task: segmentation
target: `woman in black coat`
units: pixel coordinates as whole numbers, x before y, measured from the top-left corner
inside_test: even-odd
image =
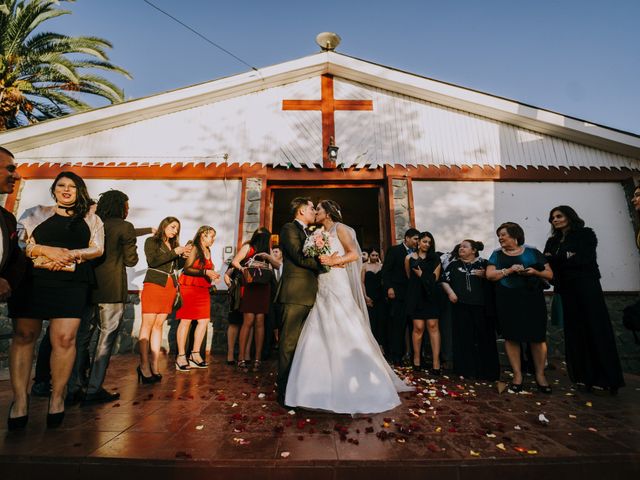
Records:
[[[555,274],[553,282],[556,292],[561,296],[563,308],[566,364],[570,378],[574,383],[583,384],[588,390],[595,386],[607,389],[614,395],[624,383],[614,335],[599,279],[600,275],[596,254],[597,238],[592,229],[588,228],[572,207],[566,206],[559,206],[552,209],[549,215],[549,221],[552,226],[552,233],[545,246],[544,253],[549,260]]]

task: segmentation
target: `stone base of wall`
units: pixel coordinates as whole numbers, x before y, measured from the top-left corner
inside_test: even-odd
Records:
[[[622,366],[624,371],[629,373],[640,374],[640,345],[636,344],[632,333],[622,325],[622,311],[624,307],[634,302],[637,298],[637,294],[607,294],[606,299],[615,333]],[[228,296],[221,293],[212,295],[211,309],[212,327],[206,340],[207,347],[215,353],[226,353],[227,345],[226,329],[227,331]],[[137,336],[139,325],[134,328],[135,318],[135,306],[140,303],[139,294],[131,294],[125,309],[125,317],[122,329],[115,350],[118,354],[136,352]],[[564,338],[562,326],[554,325],[550,320],[548,326],[548,344],[549,358],[556,363],[562,361],[564,357]],[[178,322],[171,316],[168,321],[169,326],[164,343],[164,348],[171,352],[175,352],[175,330]],[[0,334],[11,332],[11,322],[7,315],[6,304],[0,304]],[[8,358],[9,340],[0,340],[0,368],[6,368],[8,364]],[[551,296],[546,297],[550,305]]]

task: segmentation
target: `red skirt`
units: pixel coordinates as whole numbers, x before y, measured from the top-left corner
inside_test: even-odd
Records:
[[[252,283],[243,288],[242,294],[240,302],[239,311],[243,313],[266,314],[269,312],[270,299],[271,295],[271,284],[256,284]]]
[[[207,319],[210,318],[210,300],[209,287],[190,285],[180,285],[182,299],[182,306],[176,313],[176,319],[187,320]]]
[[[171,278],[168,275],[167,281],[164,287],[153,283],[147,282],[143,283],[143,288],[141,296],[141,309],[143,314],[149,313],[158,314],[169,314],[172,312],[176,294],[176,289]]]

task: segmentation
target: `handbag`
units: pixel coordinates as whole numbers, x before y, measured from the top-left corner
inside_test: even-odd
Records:
[[[270,284],[273,277],[273,272],[269,264],[255,260],[253,257],[248,260],[245,267],[242,271],[243,278],[243,282],[245,285],[256,284]]]
[[[183,301],[179,285],[179,283],[176,288],[176,295],[174,299],[173,308],[175,310],[181,309]]]
[[[32,258],[34,268],[49,270],[53,270],[54,262],[50,258],[42,255]],[[76,268],[76,263],[74,262],[63,267],[58,271],[74,272]]]

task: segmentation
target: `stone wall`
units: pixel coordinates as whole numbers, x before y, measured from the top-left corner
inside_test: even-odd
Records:
[[[244,220],[242,240],[243,242],[249,240],[256,229],[260,227],[260,212],[262,189],[262,178],[246,178],[244,213]]]
[[[411,219],[409,207],[409,195],[408,180],[405,178],[394,178],[392,181],[392,193],[393,209],[394,215],[393,219],[395,231],[395,238],[393,244],[398,244],[404,240],[404,234],[407,229],[411,227]]]

